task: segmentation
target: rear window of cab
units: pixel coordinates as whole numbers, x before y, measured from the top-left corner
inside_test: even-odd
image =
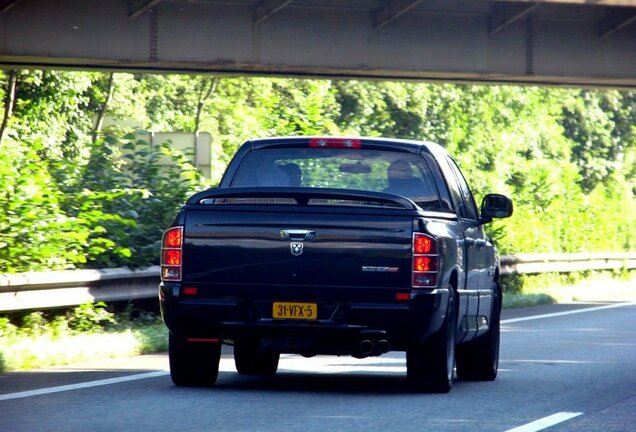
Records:
[[[395,194],[409,198],[425,210],[438,211],[447,211],[443,205],[433,177],[425,159],[416,154],[364,149],[336,149],[324,148],[318,149],[306,148],[288,149],[264,149],[250,152],[241,163],[231,182],[230,187],[289,187],[351,189]]]

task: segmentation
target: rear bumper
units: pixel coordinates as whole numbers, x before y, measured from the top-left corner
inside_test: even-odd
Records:
[[[439,329],[444,320],[449,291],[444,289],[412,291],[410,300],[368,303],[352,301],[313,302],[318,303],[318,319],[313,321],[271,319],[272,300],[251,300],[227,297],[221,298],[182,297],[179,284],[160,284],[160,301],[162,317],[170,332],[180,337],[208,337],[221,338],[227,342],[240,338],[259,338],[272,349],[282,352],[306,354],[354,354],[361,340],[385,340],[389,342],[392,350],[403,351],[412,344],[420,342]]]

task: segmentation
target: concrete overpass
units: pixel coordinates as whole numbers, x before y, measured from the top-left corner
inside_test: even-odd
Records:
[[[293,75],[302,76],[384,78],[481,82],[507,82],[636,88],[636,0],[226,0],[0,0],[0,67],[61,67],[99,69]]]

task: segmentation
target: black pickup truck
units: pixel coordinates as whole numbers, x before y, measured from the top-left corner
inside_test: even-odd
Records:
[[[177,386],[213,385],[217,378],[222,343],[233,345],[235,364],[239,374],[276,374],[280,354],[378,356],[391,351],[406,351],[407,379],[418,391],[449,392],[455,376],[464,380],[494,380],[498,369],[501,299],[499,261],[495,248],[485,236],[482,225],[496,218],[512,215],[512,201],[503,195],[487,194],[479,212],[469,187],[454,161],[441,146],[431,143],[393,139],[290,137],[252,140],[242,145],[229,165],[218,187],[191,195],[162,239],[160,302],[163,319],[169,330],[169,356],[172,380]]]

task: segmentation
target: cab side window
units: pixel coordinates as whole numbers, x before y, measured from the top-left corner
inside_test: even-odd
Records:
[[[459,185],[462,201],[459,206],[459,212],[461,217],[471,219],[478,219],[478,214],[474,199],[469,187],[463,175],[453,160],[449,158],[448,162]]]

